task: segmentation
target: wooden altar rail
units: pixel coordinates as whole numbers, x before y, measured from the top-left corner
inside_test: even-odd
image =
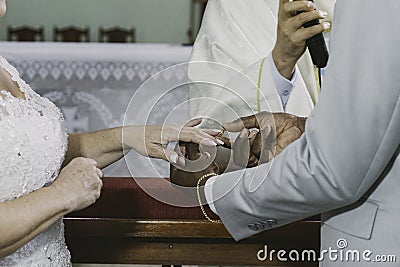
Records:
[[[278,262],[275,252],[274,260],[259,261],[256,253],[266,245],[269,251],[284,249],[289,253],[293,248],[300,252],[311,249],[318,252],[320,243],[320,223],[318,219],[311,219],[295,223],[282,227],[264,232],[236,243],[230,236],[223,225],[211,223],[201,218],[201,212],[191,216],[195,219],[174,218],[166,219],[155,219],[156,215],[151,214],[145,218],[138,219],[132,218],[119,218],[112,213],[121,208],[115,201],[126,201],[126,197],[137,197],[138,191],[133,196],[133,190],[126,190],[126,187],[133,186],[133,179],[129,179],[129,186],[126,179],[114,178],[105,178],[104,183],[104,189],[102,197],[97,204],[82,212],[71,215],[65,219],[67,244],[72,254],[73,263],[108,263],[131,264],[190,265],[231,265],[296,266],[318,266],[318,262]],[[119,188],[118,194],[109,187]],[[129,215],[118,212],[125,217],[131,217],[135,214]],[[112,203],[107,208],[104,203]],[[197,212],[197,208],[188,208],[193,210]],[[114,218],[107,218],[111,214]],[[166,205],[159,202],[157,205]],[[130,195],[124,195],[129,191]],[[101,216],[95,216],[97,212]],[[164,213],[161,217],[166,217]]]

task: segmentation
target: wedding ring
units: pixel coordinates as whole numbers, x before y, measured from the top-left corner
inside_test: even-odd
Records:
[[[329,28],[323,31],[325,33],[330,32],[332,29],[332,22],[333,21],[329,20],[324,21],[329,23]]]
[[[226,131],[226,129],[222,126],[221,125],[222,128],[219,133],[218,133],[216,137],[222,137],[223,135]]]

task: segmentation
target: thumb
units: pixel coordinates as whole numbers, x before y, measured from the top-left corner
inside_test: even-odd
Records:
[[[184,124],[184,127],[193,127],[198,125],[202,122],[202,118],[199,118],[191,120]]]
[[[282,5],[289,2],[291,0],[280,0],[280,5]]]
[[[239,118],[232,122],[226,123],[225,123],[222,125],[227,131],[232,132],[239,132],[245,127],[241,118]]]
[[[165,149],[163,155],[164,153],[164,155],[163,159],[169,161],[170,163],[177,164],[179,159],[179,158],[178,154],[174,151],[173,150]]]
[[[245,129],[244,128],[236,139],[234,143],[233,150],[233,160],[235,164],[242,167],[246,167],[248,164],[249,157],[250,151],[249,138],[249,130]]]

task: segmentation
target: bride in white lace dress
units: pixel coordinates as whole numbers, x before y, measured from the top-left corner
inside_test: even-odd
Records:
[[[189,127],[166,126],[130,126],[123,131],[130,137],[122,142],[122,128],[117,128],[82,134],[67,134],[62,115],[57,107],[48,100],[35,93],[20,77],[16,69],[0,56],[0,266],[71,266],[70,255],[65,243],[62,217],[67,213],[85,208],[95,202],[100,195],[102,174],[100,169],[123,157],[123,149],[135,149],[143,155],[165,159],[174,162],[178,161],[178,155],[172,151],[165,151],[166,143],[179,140],[197,142],[208,139],[209,145],[215,145],[216,140],[212,133]],[[0,0],[0,15],[5,14],[5,0]],[[199,124],[200,119],[185,125],[192,126]],[[144,127],[148,130],[144,138]]]

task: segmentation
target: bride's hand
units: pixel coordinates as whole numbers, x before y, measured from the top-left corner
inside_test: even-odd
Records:
[[[201,123],[202,119],[197,119],[189,122],[185,125],[177,126],[179,125],[168,125],[160,126],[162,125],[146,126],[128,126],[123,129],[123,145],[129,149],[133,148],[142,155],[166,160],[173,163],[177,163],[183,160],[178,155],[173,149],[167,149],[167,145],[171,142],[182,141],[200,144],[207,146],[217,146],[217,143],[221,145],[221,141],[216,139],[215,136],[219,133],[212,130],[208,130],[193,128]]]

